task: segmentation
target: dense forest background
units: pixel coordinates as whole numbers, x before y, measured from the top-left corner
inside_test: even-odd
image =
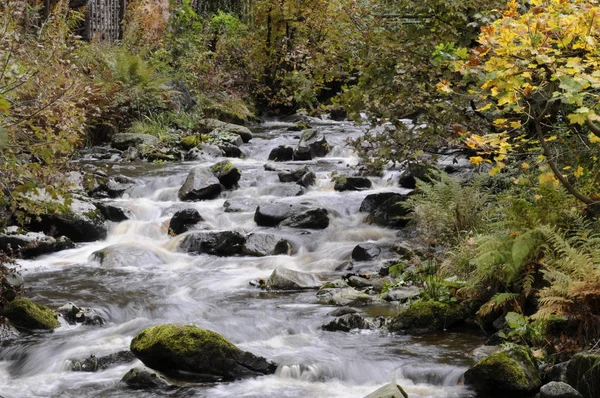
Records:
[[[190,141],[200,119],[210,117],[240,124],[256,121],[262,116],[331,113],[373,126],[385,126],[351,142],[363,160],[363,173],[380,173],[386,168],[401,166],[418,176],[417,189],[406,205],[412,210],[412,221],[430,249],[415,260],[429,301],[468,304],[484,329],[501,315],[509,322],[504,338],[546,349],[548,354],[560,355],[597,344],[600,333],[600,237],[597,223],[600,173],[598,116],[600,9],[594,2],[581,0],[480,1],[468,0],[257,0],[211,13],[191,1],[131,0],[124,11],[117,41],[80,37],[86,23],[86,3],[75,6],[64,0],[51,3],[0,0],[0,20],[0,223],[26,225],[45,213],[66,210],[70,200],[67,172],[74,167],[69,161],[81,147],[103,143],[119,131],[156,135],[160,146]],[[450,151],[466,155],[479,173],[467,180],[456,180],[431,165],[438,155]],[[391,270],[401,283],[405,263]],[[168,161],[150,152],[142,155],[150,161]]]

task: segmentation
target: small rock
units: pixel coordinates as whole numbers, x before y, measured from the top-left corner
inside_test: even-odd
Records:
[[[406,167],[401,175],[399,179],[399,186],[404,188],[411,189],[416,188],[416,183],[417,179],[426,182],[431,182],[434,174],[437,169],[433,166],[424,164],[410,163]]]
[[[307,210],[297,214],[292,215],[281,222],[280,225],[295,228],[320,229],[324,229],[329,226],[329,222],[328,213],[326,209],[319,208],[321,209],[313,209]]]
[[[102,317],[97,310],[89,308],[83,308],[76,306],[74,303],[70,302],[62,306],[55,311],[62,316],[68,323],[73,325],[79,323],[87,325],[101,325],[105,323],[105,321]]]
[[[259,257],[273,255],[291,255],[293,248],[290,242],[284,239],[271,234],[257,233],[251,233],[246,236],[243,252],[244,255],[255,256]]]
[[[229,199],[225,201],[223,205],[224,209],[224,212],[232,213],[245,212],[254,212],[256,209],[259,202],[255,199],[251,198],[236,198],[234,199]]]
[[[390,383],[385,385],[368,395],[363,398],[408,398],[408,396],[401,386],[396,384]]]
[[[311,289],[318,288],[321,284],[318,278],[312,274],[288,269],[281,267],[277,267],[266,282],[266,289],[283,290],[290,290]]]
[[[327,142],[323,134],[318,133],[315,129],[309,129],[308,130],[304,130],[301,136],[297,147],[294,151],[294,160],[310,160],[316,157],[322,157],[328,154],[331,148]]]
[[[356,309],[351,307],[340,307],[342,308],[337,308],[334,310],[328,313],[328,315],[336,317],[338,317],[349,314],[354,314],[360,312]]]
[[[268,160],[272,161],[281,162],[289,161],[293,160],[294,152],[293,148],[282,145],[273,149],[268,156]]]
[[[242,158],[245,156],[244,155],[240,148],[234,145],[226,143],[221,143],[223,144],[219,144],[219,149],[223,152],[223,156],[230,158]]]
[[[370,189],[372,185],[371,181],[365,177],[352,177],[340,176],[335,179],[334,190],[342,192],[343,191],[350,191],[348,190],[356,191]]]
[[[353,329],[370,329],[371,325],[360,315],[356,313],[349,313],[338,317],[322,326],[322,329],[328,331],[339,331],[348,332]]]
[[[201,231],[199,232],[192,232],[186,236],[180,244],[180,248],[186,252],[194,254],[208,254],[220,256],[232,256],[241,254],[244,248],[245,238],[237,232],[231,231]]]
[[[121,380],[124,383],[133,388],[153,388],[160,387],[158,388],[170,387],[171,385],[164,376],[153,370],[143,367],[138,367],[131,369],[125,374]]]
[[[174,235],[178,235],[185,232],[189,230],[195,225],[200,222],[204,220],[196,209],[190,208],[182,210],[176,212],[171,219],[169,225],[169,234]]]
[[[291,216],[294,212],[294,208],[292,205],[281,203],[266,203],[258,206],[255,213],[254,220],[259,226],[264,226],[271,227],[276,226],[282,221]]]
[[[196,167],[191,170],[179,191],[178,194],[179,199],[183,201],[194,201],[215,199],[221,192],[221,183],[211,170],[203,167]]]
[[[307,166],[303,167],[299,168],[292,171],[283,171],[278,173],[278,177],[280,182],[287,183],[291,182],[296,183],[302,186],[307,187],[315,184],[316,176]]]
[[[148,146],[152,146],[158,143],[158,138],[152,135],[147,134],[127,133],[120,133],[116,134],[112,137],[111,144],[114,148],[121,150],[126,150],[131,147],[136,147],[141,145]]]
[[[337,289],[339,288],[327,288],[323,287],[317,292],[317,297],[320,302],[326,304],[340,306],[361,306],[371,304],[374,300],[372,297],[351,287]]]
[[[73,360],[71,364],[71,371],[90,372],[94,372],[107,369],[111,367],[132,362],[136,359],[135,355],[129,350],[121,351],[101,357],[97,357],[93,354],[86,358],[79,360]]]
[[[407,287],[396,287],[388,291],[382,295],[382,299],[389,302],[391,301],[403,303],[412,300],[419,298],[422,292],[418,287],[414,286],[409,286]]]
[[[71,205],[69,210],[61,213],[44,214],[40,216],[41,221],[32,223],[32,227],[36,228],[46,233],[51,233],[54,235],[63,235],[75,242],[88,242],[106,239],[108,229],[101,211],[93,204],[85,200],[78,198],[73,198]]]
[[[540,398],[583,398],[583,395],[581,394],[575,389],[569,385],[563,382],[554,382],[554,381],[542,386],[540,390]]]
[[[360,244],[355,247],[352,252],[352,259],[356,261],[370,261],[376,258],[381,254],[381,250],[376,244],[370,243],[363,243],[365,244]]]
[[[121,222],[132,218],[132,214],[131,210],[121,206],[111,203],[101,202],[97,202],[96,206],[100,211],[106,220],[116,222]]]

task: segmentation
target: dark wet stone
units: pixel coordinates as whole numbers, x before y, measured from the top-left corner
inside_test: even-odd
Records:
[[[370,261],[376,258],[381,254],[381,250],[376,244],[370,243],[364,243],[356,246],[355,247],[352,252],[352,259],[358,261]]]
[[[409,211],[401,204],[407,199],[408,195],[401,194],[393,192],[376,193],[369,195],[363,200],[359,211],[369,213],[368,221],[384,227],[399,228],[405,227],[409,220]]]
[[[260,226],[265,226],[270,227],[277,226],[281,222],[294,214],[294,208],[292,205],[281,203],[265,203],[267,204],[262,204],[257,207],[255,212],[254,221]]]
[[[62,316],[68,323],[73,325],[79,323],[86,325],[101,325],[106,323],[105,319],[103,318],[97,310],[90,308],[79,307],[73,303],[70,302],[62,306],[55,311]]]
[[[127,220],[132,218],[132,214],[130,210],[126,208],[113,203],[99,202],[95,204],[102,214],[108,221],[119,222]]]
[[[150,388],[162,388],[171,387],[172,385],[164,376],[157,372],[145,367],[137,367],[129,370],[123,377],[121,381],[130,387],[135,389]]]
[[[285,226],[295,228],[320,229],[324,229],[329,226],[329,222],[328,213],[326,209],[310,209],[297,214],[291,216],[280,223],[281,226]]]
[[[322,157],[328,154],[331,148],[325,139],[324,135],[313,129],[304,130],[301,136],[297,147],[294,152],[294,160],[310,160],[317,157]]]
[[[199,254],[208,254],[220,256],[232,256],[241,254],[244,248],[245,238],[237,232],[231,231],[201,231],[199,232],[192,232],[186,236],[180,244],[180,248],[188,253]]]
[[[595,398],[600,397],[600,366],[597,365],[600,363],[600,352],[580,352],[572,357],[567,367],[566,380],[567,383],[575,388],[586,398]]]
[[[18,227],[8,227],[0,235],[0,250],[7,253],[12,252],[20,255],[25,258],[30,258],[45,254],[56,252],[62,250],[73,248],[76,245],[68,238],[63,236],[56,238],[46,235],[40,232],[26,232],[20,233]]]
[[[372,183],[368,178],[364,177],[351,177],[341,176],[336,178],[335,179],[334,190],[339,191],[356,191],[368,189],[372,188]]]
[[[210,168],[196,167],[191,170],[179,191],[178,194],[179,199],[183,201],[194,201],[215,199],[221,192],[221,184]]]
[[[257,256],[259,257],[273,255],[278,255],[282,254],[287,255],[291,254],[293,249],[291,243],[285,239],[271,234],[259,233],[251,233],[246,236],[246,240],[244,245],[243,254],[251,256]]]
[[[204,220],[196,209],[189,208],[182,210],[176,212],[171,219],[169,225],[169,233],[173,235],[178,235],[185,232],[189,230],[195,225],[200,222]]]
[[[294,151],[293,148],[282,145],[273,149],[268,156],[268,160],[279,162],[289,161],[293,160]]]
[[[327,323],[322,326],[322,329],[328,331],[339,331],[348,332],[353,329],[369,329],[371,325],[360,315],[356,313],[349,313],[338,317]]]
[[[104,356],[98,357],[91,355],[86,358],[78,360],[71,360],[71,371],[94,372],[107,369],[111,367],[133,362],[136,358],[132,352],[128,350],[124,350]]]
[[[222,185],[227,189],[231,189],[237,186],[237,184],[241,177],[241,171],[236,167],[229,161],[223,161],[211,166],[211,169],[214,174]]]

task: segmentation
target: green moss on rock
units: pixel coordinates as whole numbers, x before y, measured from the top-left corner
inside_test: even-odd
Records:
[[[391,331],[425,332],[443,330],[447,329],[455,325],[464,320],[466,316],[466,312],[459,304],[453,303],[445,303],[433,301],[418,301],[413,303],[406,309],[402,311],[394,318],[390,327]]]
[[[190,325],[178,325],[168,324],[154,326],[146,329],[139,333],[131,342],[130,349],[146,366],[163,372],[176,379],[181,378],[185,374],[186,378],[191,377],[198,381],[233,380],[245,377],[252,377],[275,372],[276,366],[262,358],[241,350],[219,334]]]
[[[184,149],[188,149],[188,150],[194,147],[195,147],[201,143],[201,139],[200,136],[194,135],[190,135],[188,136],[182,137],[180,140],[180,144]]]
[[[569,362],[567,367],[566,378],[567,383],[575,388],[586,398],[595,398],[600,397],[600,352],[597,351],[593,352],[580,352],[573,356]]]
[[[60,326],[55,313],[49,308],[43,305],[31,302],[32,301],[22,298],[18,298],[7,305],[2,311],[2,315],[8,318],[11,323],[18,328],[29,329],[33,330],[37,329],[50,330],[54,329]]]
[[[511,345],[482,359],[473,365],[465,374],[465,384],[470,385],[478,391],[491,391],[502,394],[513,394],[517,396],[535,391],[541,387],[541,377],[535,359],[528,348],[521,346]]]

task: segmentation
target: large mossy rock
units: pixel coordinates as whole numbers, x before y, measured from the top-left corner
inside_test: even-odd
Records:
[[[390,383],[385,385],[368,395],[363,398],[408,398],[408,396],[401,386],[393,383]]]
[[[276,365],[263,358],[241,350],[217,333],[193,326],[168,324],[154,326],[146,329],[139,333],[131,342],[130,349],[146,366],[155,369],[175,378],[192,378],[199,381],[206,380],[210,381],[219,380],[227,381],[275,373]]]
[[[217,198],[221,192],[222,187],[220,182],[211,169],[200,167],[194,167],[189,173],[184,183],[178,192],[178,196],[181,201],[192,201],[209,200]]]
[[[408,195],[392,192],[385,192],[368,195],[361,204],[359,211],[369,213],[367,221],[375,224],[381,226],[393,228],[403,228],[409,222],[409,210],[403,206],[403,202],[408,198]]]
[[[220,256],[234,256],[242,253],[245,241],[245,237],[237,232],[231,231],[200,231],[198,232],[193,232],[185,236],[180,245],[181,249],[189,253],[196,254],[208,254]]]
[[[566,382],[575,388],[586,398],[596,398],[600,397],[600,352],[582,352],[577,354],[572,357],[567,366],[566,378]]]
[[[121,133],[113,135],[111,142],[112,147],[121,150],[126,150],[131,147],[136,147],[141,145],[148,146],[152,146],[158,143],[158,138],[152,135],[148,134],[126,133]]]
[[[247,127],[221,121],[220,120],[207,118],[202,120],[198,122],[198,127],[201,133],[205,134],[210,132],[216,129],[220,129],[229,133],[237,135],[242,139],[243,143],[247,143],[253,138],[253,134]]]
[[[459,304],[430,301],[420,301],[412,303],[408,308],[398,313],[394,318],[390,327],[390,331],[399,332],[417,333],[438,331],[448,329],[464,320],[466,316],[466,312]]]
[[[32,301],[22,298],[17,298],[11,302],[1,311],[1,315],[8,318],[11,324],[18,328],[32,330],[52,330],[60,326],[55,313],[49,308],[43,305],[31,302]]]
[[[538,390],[542,386],[541,377],[536,362],[530,350],[522,346],[513,345],[496,352],[475,363],[472,367],[465,372],[465,384],[482,393],[491,393],[496,396],[507,397],[514,397],[525,396]]]

